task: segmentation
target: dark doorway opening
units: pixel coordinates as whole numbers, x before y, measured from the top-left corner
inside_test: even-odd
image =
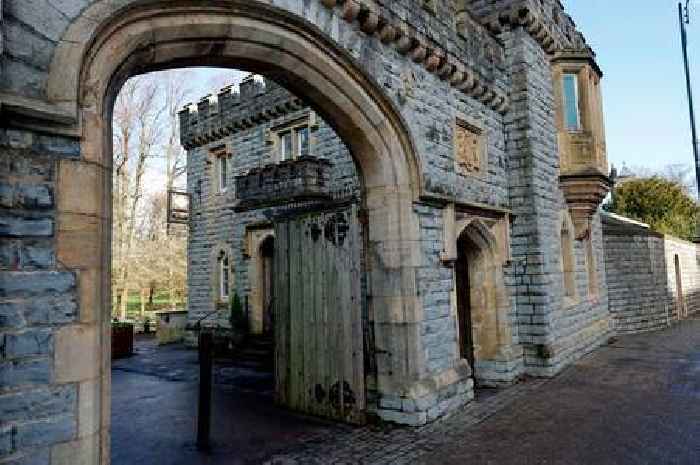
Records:
[[[474,346],[472,320],[471,291],[470,272],[469,273],[471,251],[475,250],[475,246],[469,238],[463,234],[458,240],[457,248],[458,252],[458,257],[455,264],[458,319],[459,347],[461,358],[467,360],[471,369],[473,375],[475,370]]]
[[[260,249],[260,254],[262,261],[262,277],[261,281],[263,296],[263,334],[270,335],[274,332],[273,306],[274,302],[274,286],[273,282],[274,276],[274,238],[268,237],[262,243]]]

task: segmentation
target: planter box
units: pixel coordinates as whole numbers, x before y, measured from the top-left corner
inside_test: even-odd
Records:
[[[133,354],[134,340],[134,325],[131,323],[112,323],[112,339],[111,343],[112,353],[112,359],[115,359],[130,356]]]

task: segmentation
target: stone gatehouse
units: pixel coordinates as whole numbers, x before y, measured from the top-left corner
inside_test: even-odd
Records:
[[[3,1],[1,10],[0,149],[0,305],[3,348],[0,369],[0,460],[11,463],[109,463],[110,362],[111,116],[114,100],[125,79],[143,72],[196,64],[239,68],[264,75],[291,91],[300,101],[272,119],[313,110],[319,129],[308,128],[319,144],[332,127],[353,161],[357,187],[353,200],[305,215],[272,218],[273,228],[286,236],[284,271],[291,276],[310,276],[336,293],[319,300],[343,303],[345,311],[326,314],[346,332],[338,345],[320,324],[312,340],[326,342],[346,372],[334,372],[334,382],[309,396],[294,376],[282,377],[286,403],[307,410],[352,406],[390,421],[415,425],[431,421],[472,399],[474,378],[483,383],[510,383],[521,375],[550,376],[605,341],[610,333],[598,206],[608,189],[600,87],[601,73],[591,49],[557,0],[265,0],[179,1],[135,0]],[[213,166],[235,161],[236,145],[210,145],[221,135],[237,140],[229,125],[251,129],[205,102],[190,124],[200,132],[196,151],[207,150]],[[307,158],[298,168],[282,162],[285,179],[313,190],[345,169]],[[332,268],[303,268],[298,250],[309,250],[313,258],[333,253]],[[305,343],[294,319],[287,319],[284,347]],[[254,299],[239,266],[228,283]],[[263,167],[249,174],[274,185],[276,170]],[[243,243],[225,243],[220,251],[235,256],[246,250]],[[327,277],[342,274],[349,284],[344,287]],[[283,354],[293,367],[299,350]],[[225,201],[210,198],[202,184],[202,202]],[[248,177],[248,199],[256,195]],[[216,103],[224,109],[231,93]]]
[[[294,189],[276,193],[269,184],[255,192],[241,183],[254,176],[257,189],[264,181],[264,168],[289,165],[299,168],[296,177],[321,183],[312,195],[359,196],[359,181],[352,157],[332,128],[319,116],[297,98],[271,80],[256,76],[248,76],[237,89],[229,87],[222,89],[215,100],[208,95],[195,106],[189,106],[181,112],[181,142],[188,152],[187,168],[188,192],[190,196],[190,229],[188,249],[188,306],[190,321],[196,321],[219,309],[218,315],[204,319],[202,324],[228,325],[231,298],[235,292],[250,317],[250,328],[253,333],[264,333],[264,315],[270,311],[271,299],[265,297],[264,288],[270,289],[271,277],[263,275],[271,270],[266,264],[261,250],[274,238],[273,216],[277,210],[293,200]],[[278,170],[270,173],[276,186],[290,181],[291,174]],[[211,124],[218,125],[219,120],[224,131],[211,131]],[[317,165],[315,159],[328,160],[328,164]]]

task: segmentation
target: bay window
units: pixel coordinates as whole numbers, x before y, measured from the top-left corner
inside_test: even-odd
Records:
[[[581,129],[578,82],[578,75],[571,73],[565,73],[563,76],[563,98],[564,114],[566,129],[570,131],[578,131]]]

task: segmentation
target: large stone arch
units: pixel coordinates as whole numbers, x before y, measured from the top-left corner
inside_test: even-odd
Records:
[[[94,353],[94,368],[79,373],[70,380],[93,385],[95,396],[79,400],[79,408],[95,418],[94,434],[83,441],[103,463],[109,463],[110,375],[110,313],[109,309],[111,202],[111,115],[113,103],[122,84],[132,75],[154,70],[193,65],[213,65],[240,68],[269,75],[296,93],[326,118],[350,149],[361,173],[364,206],[367,218],[370,304],[375,320],[374,342],[390,356],[376,356],[377,390],[383,396],[402,395],[425,373],[420,337],[421,306],[416,295],[416,269],[421,265],[418,222],[411,208],[420,191],[420,169],[406,125],[378,85],[362,71],[361,67],[317,28],[279,9],[255,2],[231,1],[205,6],[196,1],[166,2],[147,0],[99,1],[84,11],[68,29],[55,54],[48,82],[48,98],[68,113],[75,113],[81,152],[80,159],[63,163],[59,171],[59,216],[65,223],[78,226],[58,230],[59,256],[67,266],[78,271],[82,311],[93,315],[80,326],[82,337],[70,342],[70,353]],[[76,229],[81,238],[94,244],[93,248],[72,249],[63,256],[59,245],[75,240]]]
[[[514,360],[512,325],[509,315],[511,302],[505,286],[503,271],[504,260],[503,247],[495,233],[480,219],[472,218],[457,224],[457,232],[458,243],[468,243],[470,250],[466,251],[469,268],[469,278],[472,325],[475,350],[474,359],[476,380],[485,385],[495,385],[512,381],[512,375],[507,368]],[[456,287],[462,283],[456,282]]]
[[[273,78],[306,101],[324,116],[348,146],[359,166],[366,189],[384,186],[402,186],[417,197],[421,186],[419,164],[406,125],[392,103],[349,54],[338,47],[313,25],[285,11],[262,3],[231,0],[205,6],[193,0],[180,2],[175,6],[159,0],[124,0],[117,2],[103,0],[92,5],[71,25],[56,49],[47,85],[47,97],[66,111],[76,114],[84,136],[102,116],[99,111],[109,111],[123,82],[133,75],[155,70],[197,65],[220,66],[255,71]],[[93,160],[106,165],[111,161]]]

